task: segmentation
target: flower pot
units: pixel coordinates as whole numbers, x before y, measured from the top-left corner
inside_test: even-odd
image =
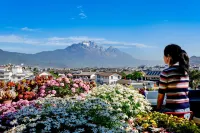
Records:
[[[7,101],[3,101],[3,104],[11,105],[12,101],[13,100],[5,100]]]

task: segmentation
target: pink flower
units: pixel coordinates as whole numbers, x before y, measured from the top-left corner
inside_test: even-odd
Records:
[[[67,81],[65,78],[65,81],[68,85],[70,83],[69,78]]]
[[[69,77],[73,77],[73,75],[69,73],[69,74],[66,75]]]
[[[76,91],[76,89],[75,88],[71,88],[71,90],[74,94]]]
[[[84,88],[82,87],[84,87],[84,83],[81,82],[79,83],[80,87]]]
[[[46,86],[41,86],[40,89],[42,89],[42,90],[46,89]]]
[[[59,87],[61,85],[58,83],[56,83],[55,86]]]
[[[51,85],[51,81],[47,81],[47,85]]]
[[[12,104],[14,107],[17,103],[16,102],[12,102]]]
[[[80,93],[80,95],[83,99],[84,98],[87,96],[83,93]]]
[[[60,86],[63,87],[64,87],[64,83],[60,83]]]
[[[54,90],[50,91],[53,93],[51,94],[56,94],[56,91]]]
[[[41,97],[44,97],[46,95],[44,94],[40,94]]]
[[[48,94],[51,94],[51,91],[48,91]]]
[[[89,91],[89,88],[87,87],[84,88],[85,91]]]
[[[129,119],[128,122],[130,124],[134,123],[133,122],[133,119]]]
[[[43,93],[41,94],[45,93],[45,90],[40,90],[40,93]]]
[[[65,77],[64,80],[69,80],[69,78]]]
[[[62,81],[62,78],[58,78],[57,81],[60,82]]]
[[[73,84],[74,89],[75,88],[78,88],[79,87],[78,84]]]
[[[62,78],[66,78],[66,76],[64,75],[62,75]]]

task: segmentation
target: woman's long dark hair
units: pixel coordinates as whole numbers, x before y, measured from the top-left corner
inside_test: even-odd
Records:
[[[166,46],[164,50],[164,55],[167,57],[171,57],[170,64],[171,65],[178,63],[179,63],[180,72],[184,74],[185,74],[186,71],[188,74],[189,70],[189,58],[186,52],[187,51],[181,50],[183,49],[179,46],[175,44],[171,44],[167,46]]]

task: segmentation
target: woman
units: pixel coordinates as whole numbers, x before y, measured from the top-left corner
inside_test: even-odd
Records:
[[[166,46],[164,50],[164,62],[170,67],[164,70],[163,70],[160,76],[159,88],[157,102],[157,110],[158,110],[162,112],[186,112],[190,111],[189,98],[188,98],[189,78],[189,74],[188,76],[189,68],[189,58],[187,54],[184,50],[182,50],[180,46],[173,44]],[[165,109],[161,111],[161,105],[162,106],[165,95],[166,93],[166,104]],[[190,114],[186,114],[184,117],[189,120]]]

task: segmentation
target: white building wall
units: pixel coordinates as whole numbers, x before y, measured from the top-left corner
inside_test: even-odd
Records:
[[[116,82],[122,78],[121,75],[117,74],[112,74],[114,75],[109,76],[109,84],[116,84]]]
[[[14,67],[12,69],[13,74],[22,73],[23,73],[22,67],[18,66]]]

